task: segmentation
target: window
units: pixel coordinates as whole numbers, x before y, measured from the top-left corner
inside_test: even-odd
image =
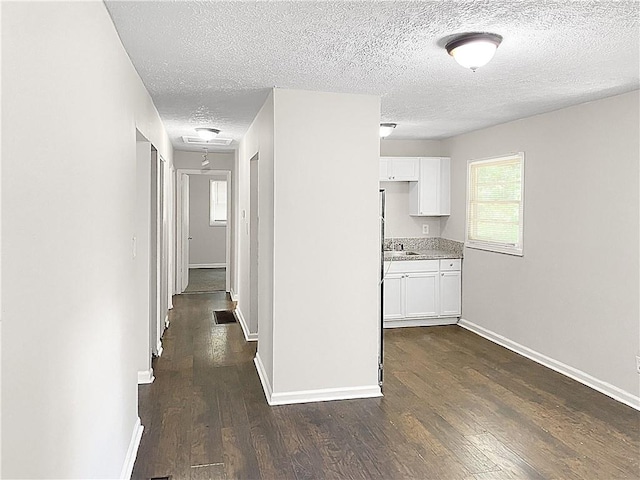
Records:
[[[225,226],[227,222],[227,182],[218,180],[210,180],[210,226]]]
[[[468,161],[467,221],[465,246],[480,249],[522,256],[523,252],[523,202],[524,180],[524,154],[521,152],[516,154],[488,159]]]

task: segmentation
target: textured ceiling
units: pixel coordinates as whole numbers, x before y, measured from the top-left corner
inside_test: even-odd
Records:
[[[398,139],[437,139],[639,88],[640,54],[639,26],[640,3],[636,1],[486,1],[371,2],[307,2],[105,1],[126,50],[154,100],[176,149],[200,150],[183,144],[181,135],[193,135],[196,126],[211,126],[222,130],[221,136],[240,140],[260,108],[271,87],[380,95],[382,99],[381,120],[399,123],[391,138]],[[492,62],[474,73],[459,66],[442,48],[448,36],[467,31],[491,31],[505,37]]]

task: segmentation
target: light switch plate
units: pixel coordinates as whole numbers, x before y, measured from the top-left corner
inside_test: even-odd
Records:
[[[640,374],[640,355],[637,355],[636,358],[636,369],[638,374]]]
[[[425,234],[429,234],[429,225],[427,224],[423,224],[422,227],[422,233]]]

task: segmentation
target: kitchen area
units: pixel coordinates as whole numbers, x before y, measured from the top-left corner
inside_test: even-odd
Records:
[[[380,160],[381,230],[383,238],[382,279],[382,319],[384,328],[447,325],[458,323],[461,313],[461,298],[463,243],[439,237],[440,219],[450,214],[450,159],[446,157],[399,157],[382,156]]]

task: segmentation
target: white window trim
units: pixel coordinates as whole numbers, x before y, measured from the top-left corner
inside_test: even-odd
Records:
[[[525,191],[525,157],[524,152],[516,152],[509,154],[485,158],[468,160],[467,165],[467,179],[465,211],[465,247],[469,248],[517,256],[524,257],[523,238],[524,224],[525,220],[524,215]],[[512,246],[502,243],[473,240],[469,240],[469,197],[471,186],[471,177],[470,173],[472,164],[495,162],[503,159],[515,157],[513,156],[520,156],[521,164],[521,177],[520,224],[518,244]]]
[[[211,200],[213,185],[214,182],[220,182],[222,181],[227,182],[227,214],[228,216],[229,193],[229,186],[227,180],[221,180],[213,178],[209,180],[209,225],[212,227],[226,227],[228,222],[228,218],[224,221],[211,221],[211,206],[212,200]]]

